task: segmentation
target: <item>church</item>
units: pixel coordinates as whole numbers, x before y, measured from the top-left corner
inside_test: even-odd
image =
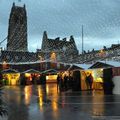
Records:
[[[43,36],[41,48],[36,50],[36,52],[29,52],[28,49],[28,40],[27,35],[28,37],[27,24],[27,12],[25,4],[22,7],[20,6],[15,5],[15,3],[13,3],[10,14],[9,18],[8,31],[7,41],[6,50],[0,50],[0,63],[6,62],[10,64],[19,63],[33,62],[47,60],[45,61],[63,62],[72,62],[74,59],[74,57],[77,57],[79,53],[77,49],[75,41],[73,36],[70,36],[69,40],[68,40],[65,38],[64,37],[61,41],[59,37],[52,39],[48,38],[47,32],[45,31],[44,30]]]

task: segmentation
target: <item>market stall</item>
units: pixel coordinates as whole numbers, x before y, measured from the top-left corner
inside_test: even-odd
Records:
[[[56,83],[57,81],[57,75],[58,71],[54,69],[50,69],[46,70],[40,73],[43,74],[46,76],[46,82],[49,83]]]
[[[5,70],[4,70],[1,72],[3,76],[3,80],[2,81],[4,85],[19,85],[20,83],[19,78],[20,80],[20,72],[16,71],[18,70],[11,69],[7,69]]]
[[[33,84],[37,84],[39,80],[40,76],[40,72],[34,69],[31,69],[27,70],[21,73],[21,84],[27,84],[28,85]]]
[[[84,90],[94,89],[95,90],[99,90],[103,89],[103,69],[101,68],[99,69],[90,69],[81,71],[81,89]],[[92,77],[92,79],[89,83],[89,79],[86,79],[91,75]],[[89,85],[89,84],[92,84],[91,89]]]

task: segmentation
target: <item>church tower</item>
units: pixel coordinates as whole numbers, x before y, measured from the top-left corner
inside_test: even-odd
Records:
[[[48,38],[46,30],[45,32],[44,30],[42,42],[41,50],[45,50],[49,49],[48,46]]]
[[[13,3],[13,6],[12,6],[10,15],[9,20],[8,34],[7,45],[7,50],[10,51],[26,51],[28,50],[27,35],[27,16],[25,4],[23,7],[17,6],[16,7],[15,3]]]

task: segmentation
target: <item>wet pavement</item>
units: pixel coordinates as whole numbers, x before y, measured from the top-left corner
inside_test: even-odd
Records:
[[[35,86],[7,86],[4,89],[4,93],[3,97],[5,102],[7,103],[8,109],[8,120],[120,120],[120,95],[104,95],[103,91],[90,91],[74,92],[70,91],[64,92],[57,92],[57,89],[56,84],[49,84],[45,86],[39,86],[41,85]]]

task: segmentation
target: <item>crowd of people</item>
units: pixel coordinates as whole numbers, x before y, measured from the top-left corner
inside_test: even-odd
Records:
[[[64,76],[60,75],[58,75],[57,80],[57,90],[61,91],[65,91],[69,89],[73,89],[75,85],[76,80],[75,80],[73,76],[69,76],[65,75]],[[92,90],[93,88],[93,77],[91,73],[87,74],[86,74],[85,78],[85,82],[87,90]]]
[[[57,78],[57,90],[61,91],[65,91],[72,88],[72,87],[74,80],[72,76],[66,76],[68,75],[61,76],[63,75],[58,75]]]

